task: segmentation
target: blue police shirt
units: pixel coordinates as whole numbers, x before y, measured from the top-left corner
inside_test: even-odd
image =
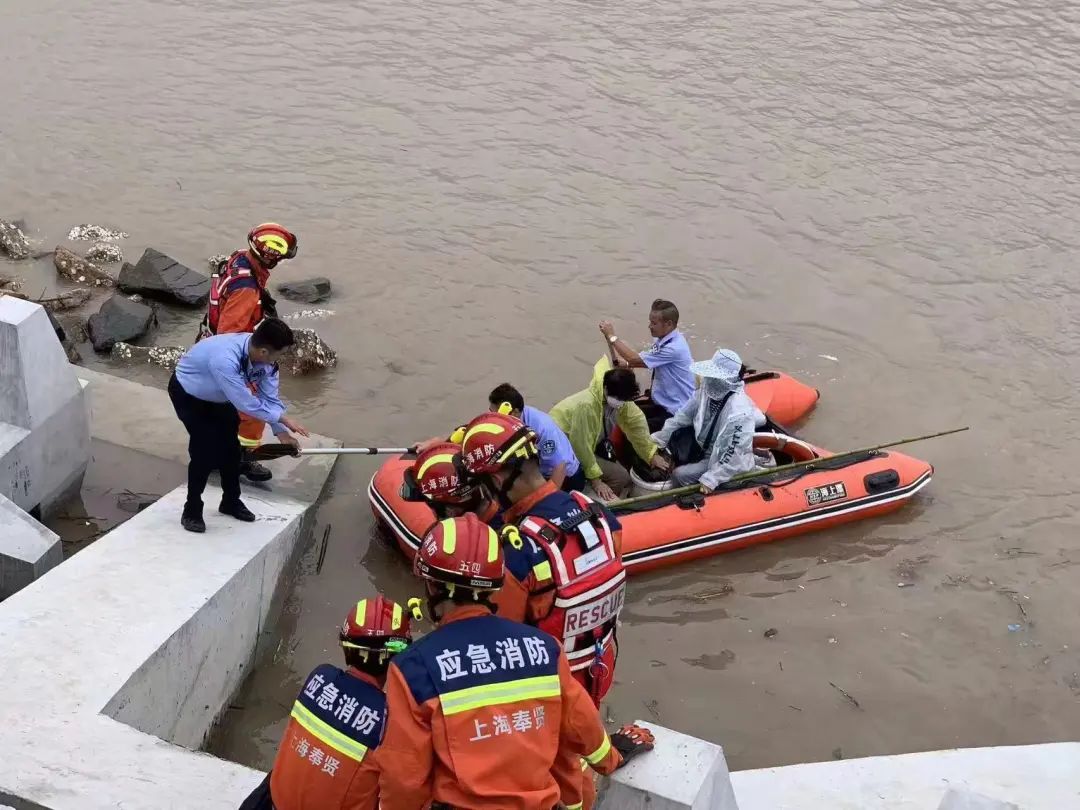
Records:
[[[279,374],[275,364],[251,362],[248,355],[251,333],[231,333],[207,337],[197,343],[183,355],[178,364],[175,373],[178,382],[189,395],[204,401],[216,403],[231,403],[238,411],[271,424],[275,435],[288,431],[279,421],[287,411],[279,396]]]
[[[657,339],[650,349],[639,354],[646,368],[652,369],[651,400],[673,415],[690,400],[695,390],[695,378],[689,368],[693,360],[687,341],[680,331],[676,330],[662,338]]]
[[[548,414],[533,407],[525,405],[522,414],[522,421],[537,434],[537,442],[540,456],[539,460],[541,472],[548,479],[558,465],[566,463],[565,473],[567,477],[573,476],[581,466],[567,436]]]

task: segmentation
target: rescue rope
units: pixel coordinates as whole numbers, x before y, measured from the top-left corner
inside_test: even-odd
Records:
[[[756,479],[765,478],[789,471],[812,471],[819,466],[824,466],[845,458],[864,454],[870,455],[885,449],[941,437],[969,430],[968,426],[917,437],[903,439],[873,446],[765,469],[751,471],[734,476],[720,486],[725,488],[729,485]],[[606,505],[611,509],[622,509],[646,503],[693,494],[708,494],[700,484],[693,484],[688,486],[664,490],[658,492],[611,502]]]

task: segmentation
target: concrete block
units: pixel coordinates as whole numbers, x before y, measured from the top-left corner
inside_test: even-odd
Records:
[[[46,527],[36,521],[14,503],[0,495],[0,601],[25,587],[61,562],[63,558],[62,545],[59,537]]]
[[[0,389],[4,394],[0,399],[0,421],[28,429],[34,428],[66,402],[80,394],[81,388],[67,361],[66,355],[56,336],[45,311],[39,304],[5,296],[0,301]]]
[[[9,297],[0,298],[0,492],[25,511],[40,508],[43,517],[79,487],[90,456],[89,424],[84,389],[56,338],[46,312],[39,305]]]
[[[1013,803],[990,798],[984,795],[965,790],[951,788],[947,792],[938,810],[1019,810],[1019,806]]]
[[[727,764],[721,746],[639,720],[637,724],[650,730],[655,735],[655,750],[635,759],[613,775],[599,797],[597,807],[607,810],[720,810],[738,810]]]

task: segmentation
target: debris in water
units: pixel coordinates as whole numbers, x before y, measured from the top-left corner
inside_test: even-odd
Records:
[[[1008,624],[1008,632],[1018,632],[1024,629],[1022,624]]]
[[[654,718],[655,722],[659,723],[661,719],[658,709],[658,703],[655,699],[642,702],[645,707]]]
[[[119,230],[97,225],[85,224],[75,226],[71,229],[68,235],[68,239],[74,241],[113,241],[128,238],[128,234]]]
[[[897,583],[897,585],[898,589],[899,588],[909,587],[914,585],[914,583],[908,582],[901,582]]]
[[[837,644],[838,642],[837,638],[831,635],[828,639],[828,643],[831,644]]]
[[[774,637],[778,634],[778,630],[775,628],[768,628],[763,634],[766,639],[770,639]]]
[[[835,689],[857,709],[861,709],[859,702],[850,694],[846,691],[830,681],[829,685]]]
[[[834,356],[826,354],[819,354],[818,357],[829,360],[833,362],[839,363],[839,359]]]
[[[841,748],[837,746],[832,752],[832,756],[834,760],[843,760],[843,753]]]

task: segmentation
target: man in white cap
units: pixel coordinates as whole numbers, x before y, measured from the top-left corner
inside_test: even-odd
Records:
[[[702,379],[701,385],[690,400],[651,437],[660,448],[668,448],[674,457],[675,468],[670,477],[675,487],[698,483],[710,491],[734,476],[752,470],[755,466],[753,439],[757,409],[747,394],[742,379],[747,371],[738,354],[729,349],[719,349],[710,360],[691,363],[690,370]]]

